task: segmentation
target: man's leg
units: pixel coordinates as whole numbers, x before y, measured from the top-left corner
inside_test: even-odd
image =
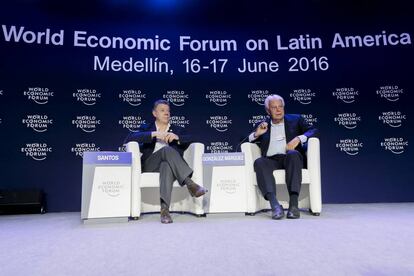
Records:
[[[193,172],[192,170],[185,161],[176,150],[171,147],[167,146],[162,148],[154,154],[156,154],[159,152],[161,160],[167,162],[170,167],[175,179],[177,179],[178,183],[183,186],[185,184],[184,181],[186,178],[191,176]]]
[[[171,200],[171,196],[173,185],[174,180],[175,182],[175,178],[170,167],[168,163],[164,161],[161,161],[159,168],[160,178],[160,184],[161,218],[161,222],[164,223],[172,223],[173,221],[169,213],[169,208]]]
[[[298,207],[298,200],[301,188],[302,179],[303,157],[298,151],[294,150],[289,150],[286,154],[284,165],[286,174],[286,182],[288,190],[290,197],[289,206],[289,210],[287,216],[289,218],[300,218],[300,213]]]
[[[170,167],[175,179],[177,179],[179,184],[183,185],[184,180],[192,174],[192,170],[176,150],[168,146],[166,146],[157,151],[147,158],[144,164],[143,171],[146,172],[158,172],[161,162],[163,161],[167,162]]]
[[[169,208],[171,200],[171,195],[173,184],[175,178],[169,165],[167,162],[162,160],[162,155],[160,151],[158,151],[153,154],[145,161],[143,171],[146,172],[159,172],[160,195],[161,215],[161,223],[173,223],[172,219],[169,213]]]
[[[169,208],[171,200],[171,196],[173,185],[174,180],[175,182],[175,178],[170,167],[168,163],[164,161],[163,160],[160,164],[159,168],[160,178],[159,176],[160,182],[160,197],[162,202],[166,205],[165,207]]]
[[[276,195],[276,185],[275,180],[273,175],[273,171],[281,166],[278,161],[272,158],[262,157],[256,159],[254,163],[254,169],[256,173],[257,182],[260,190],[265,199],[269,201],[272,211],[272,219],[279,219],[283,218],[284,214],[283,209],[277,200]]]
[[[186,185],[191,195],[197,197],[204,195],[207,191],[206,189],[193,182],[190,178],[193,172],[192,170],[176,150],[168,146],[166,146],[154,153],[145,161],[143,169],[144,172],[160,172],[160,189],[161,205],[165,204],[169,207],[170,204],[172,187],[174,180],[177,179],[179,184],[182,186]],[[164,170],[160,170],[162,166]],[[165,163],[167,165],[161,165]]]
[[[159,150],[161,152],[162,160],[167,162],[171,168],[172,171],[179,184],[182,186],[186,185],[192,197],[199,197],[205,194],[208,190],[200,186],[192,181],[191,176],[193,172],[192,170],[185,161],[176,150],[170,147],[165,147]]]

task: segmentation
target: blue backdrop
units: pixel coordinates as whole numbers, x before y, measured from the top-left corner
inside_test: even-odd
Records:
[[[171,101],[173,121],[185,127],[206,145],[206,152],[239,150],[237,145],[265,115],[263,101],[267,95],[277,93],[285,97],[287,113],[301,113],[321,130],[322,186],[323,202],[330,203],[414,201],[414,187],[410,178],[414,159],[410,144],[413,139],[412,122],[413,83],[412,79],[413,47],[411,40],[413,22],[410,10],[403,2],[353,1],[187,1],[170,0],[140,1],[138,5],[132,1],[33,1],[1,2],[0,7],[0,139],[1,143],[0,166],[0,188],[37,187],[46,191],[49,211],[80,211],[82,152],[86,150],[121,150],[124,137],[144,122],[151,121],[151,105],[157,99],[164,98]],[[244,60],[255,63],[261,62],[261,72],[239,72]],[[205,52],[200,48],[203,40],[207,41]],[[214,48],[216,40],[222,47]],[[154,64],[151,69],[145,62]]]

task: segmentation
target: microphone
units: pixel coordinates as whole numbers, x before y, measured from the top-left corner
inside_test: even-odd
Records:
[[[249,133],[249,134],[238,143],[236,148],[236,152],[238,152],[240,146],[240,152],[241,150],[241,144],[246,141],[252,132],[256,130],[258,128],[256,127],[250,132]],[[258,125],[263,124],[261,123],[265,122],[270,119],[270,116],[268,115],[266,115],[264,119],[261,121],[260,121]]]

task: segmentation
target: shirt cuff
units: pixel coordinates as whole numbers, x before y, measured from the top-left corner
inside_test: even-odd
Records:
[[[254,137],[254,134],[256,133],[252,132],[249,136],[248,139],[249,137],[249,142],[251,142],[257,139],[257,137]]]
[[[302,144],[306,143],[308,138],[306,137],[308,136],[302,135],[298,135],[300,136],[296,136],[299,138],[301,142],[301,144]]]

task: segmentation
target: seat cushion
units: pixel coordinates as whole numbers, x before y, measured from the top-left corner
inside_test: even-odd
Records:
[[[147,172],[141,174],[140,186],[143,187],[159,187],[159,173],[157,172]],[[178,187],[180,186],[177,181],[174,181],[173,186],[174,187]]]
[[[275,178],[276,184],[286,184],[285,177],[285,170],[276,170],[272,172]],[[306,169],[302,169],[302,183],[310,183],[310,179],[308,170]]]

